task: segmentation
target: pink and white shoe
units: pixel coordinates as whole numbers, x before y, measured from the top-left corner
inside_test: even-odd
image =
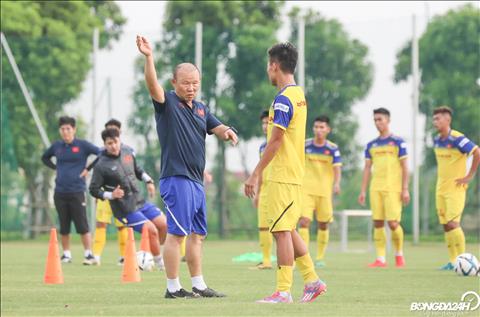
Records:
[[[368,267],[373,268],[378,268],[376,267],[385,268],[386,266],[386,262],[383,262],[378,259],[376,259],[375,262],[368,264]]]
[[[305,285],[303,295],[300,301],[302,303],[306,303],[311,302],[317,298],[319,296],[327,292],[327,286],[323,281],[319,280],[318,281],[311,283]]]
[[[292,295],[288,292],[283,292],[284,293],[282,296],[282,292],[276,291],[275,293],[274,293],[270,296],[266,297],[262,299],[255,302],[260,303],[275,304],[280,303],[293,303]]]

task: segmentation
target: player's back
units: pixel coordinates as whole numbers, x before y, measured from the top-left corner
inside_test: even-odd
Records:
[[[285,131],[282,144],[270,165],[268,180],[283,183],[298,184],[302,185],[305,166],[305,154],[304,149],[307,112],[307,105],[304,93],[301,87],[296,85],[290,85],[279,91],[269,112],[269,124],[267,137],[268,141],[271,137],[273,126],[277,126]],[[277,118],[282,117],[282,119]]]

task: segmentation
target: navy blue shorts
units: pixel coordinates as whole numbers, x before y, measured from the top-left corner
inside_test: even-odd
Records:
[[[144,223],[150,220],[152,220],[158,217],[162,214],[161,210],[152,203],[146,202],[144,205],[135,211],[127,214],[126,218],[116,218],[126,226],[131,227],[136,231],[141,233]]]
[[[188,178],[181,176],[171,176],[160,180],[159,187],[161,196],[165,204],[168,232],[173,235],[184,236],[188,235],[192,232],[203,236],[207,235],[207,217],[206,198],[203,185],[193,181]]]

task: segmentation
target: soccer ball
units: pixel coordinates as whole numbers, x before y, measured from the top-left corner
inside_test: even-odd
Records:
[[[142,251],[138,251],[136,254],[138,266],[143,271],[152,271],[154,267],[154,260],[153,255],[149,252]]]
[[[480,265],[476,257],[473,255],[469,253],[464,253],[457,256],[455,264],[455,271],[458,275],[463,276],[480,276]]]

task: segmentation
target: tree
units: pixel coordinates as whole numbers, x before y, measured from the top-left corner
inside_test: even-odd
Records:
[[[309,135],[315,118],[323,113],[331,118],[332,132],[331,139],[339,145],[344,163],[344,170],[348,172],[356,167],[360,150],[359,146],[352,138],[356,133],[358,126],[357,120],[353,115],[351,109],[355,102],[362,99],[368,92],[372,82],[373,72],[372,63],[367,59],[368,48],[358,40],[352,39],[337,20],[324,18],[312,9],[303,14],[305,21],[305,87],[308,106],[307,135]],[[302,13],[298,8],[293,8],[289,15],[293,30],[289,40],[296,44],[298,36],[298,20]]]
[[[259,126],[259,113],[268,106],[274,95],[274,91],[267,82],[265,73],[266,49],[275,42],[275,32],[279,26],[280,12],[284,1],[169,1],[166,6],[166,11],[162,39],[156,46],[158,60],[156,62],[161,78],[167,89],[172,88],[166,79],[170,78],[170,73],[174,66],[181,62],[194,62],[194,35],[196,22],[203,22],[202,98],[226,124],[233,125],[239,130],[241,139],[246,140],[261,133],[260,128],[251,128]],[[225,143],[219,141],[214,177],[216,184],[217,210],[219,214],[221,231],[226,228],[228,219],[227,196],[225,174]]]
[[[449,105],[454,111],[452,126],[464,133],[478,145],[480,141],[480,129],[478,129],[478,118],[480,118],[480,89],[478,84],[480,61],[479,49],[480,23],[480,10],[471,4],[447,12],[446,14],[434,17],[419,40],[419,63],[421,70],[421,88],[419,110],[427,116],[426,135],[432,135],[434,131],[429,119],[435,107],[442,105]],[[411,73],[411,43],[409,40],[397,54],[397,59],[394,81],[398,83],[407,80]],[[470,213],[473,217],[477,217],[477,233],[480,226],[480,218],[474,214],[480,209],[480,177],[477,173],[477,177],[469,189],[470,197],[465,208],[465,213]],[[436,165],[431,142],[426,142],[426,156],[421,173],[429,173]],[[436,218],[435,210],[431,207],[430,214]],[[429,201],[435,201],[431,197]]]
[[[98,27],[101,35],[100,47],[107,47],[109,43],[120,35],[121,27],[125,22],[116,3],[105,1],[90,1],[54,2],[44,1],[10,2],[1,2],[1,28],[9,43],[19,68],[32,95],[41,120],[46,129],[50,139],[56,139],[58,135],[55,119],[62,110],[62,106],[79,95],[84,81],[91,66],[89,58],[92,47],[92,34],[94,27]],[[45,223],[48,207],[45,203],[50,187],[51,172],[42,167],[40,157],[44,149],[37,130],[6,57],[2,53],[2,93],[8,110],[14,149],[18,162],[18,166],[23,170],[28,188],[32,219],[31,225],[38,226]]]

